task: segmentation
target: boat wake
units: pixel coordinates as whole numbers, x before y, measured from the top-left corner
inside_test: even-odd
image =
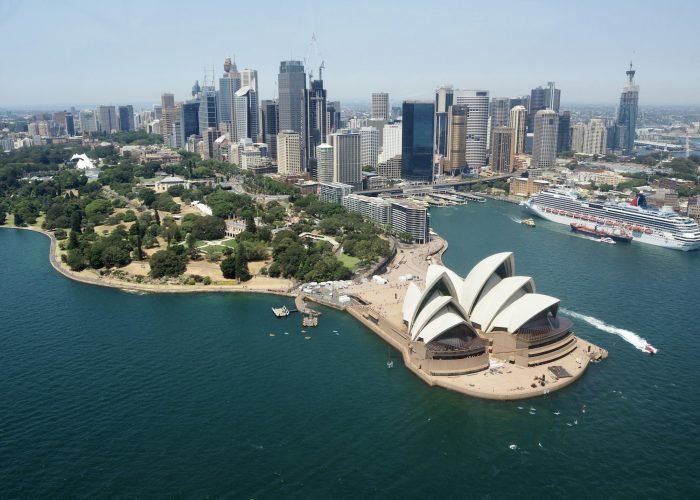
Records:
[[[581,314],[567,309],[561,308],[561,312],[574,318],[582,320],[593,326],[599,330],[619,336],[621,338],[639,350],[645,352],[649,352],[647,348],[650,344],[643,338],[634,332],[611,325],[610,325],[599,319],[594,317]]]
[[[510,220],[518,224],[521,224],[522,222],[522,220],[518,218],[513,216],[509,216]]]

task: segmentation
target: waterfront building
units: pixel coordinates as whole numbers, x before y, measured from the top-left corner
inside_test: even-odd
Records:
[[[301,175],[304,173],[301,155],[301,136],[298,132],[290,130],[282,130],[277,137],[277,154],[278,174],[285,176]]]
[[[345,208],[349,211],[359,213],[364,217],[382,226],[389,225],[391,221],[391,202],[386,199],[377,197],[373,197],[355,194],[349,194],[343,198],[342,203]]]
[[[433,102],[417,101],[404,101],[403,105],[402,122],[402,178],[407,180],[414,181],[433,182],[433,134],[434,106]]]
[[[460,173],[462,169],[466,167],[466,149],[467,131],[468,107],[464,105],[451,105],[448,111],[448,126],[447,149],[446,162],[444,170],[452,174]]]
[[[435,103],[434,148],[435,152],[438,156],[447,157],[449,154],[448,148],[449,118],[449,108],[453,105],[454,95],[454,89],[450,86],[439,86],[435,92]]]
[[[317,178],[318,182],[327,183],[333,182],[333,147],[325,143],[317,146],[315,155],[317,163]]]
[[[301,149],[306,141],[304,124],[305,120],[305,114],[306,76],[303,64],[299,61],[281,61],[279,71],[278,82],[279,130],[290,130],[300,134],[302,140],[300,144]]]
[[[429,213],[427,207],[406,199],[391,199],[390,225],[393,231],[397,233],[406,233],[411,235],[414,242],[422,244],[430,242],[429,229],[430,231]]]
[[[385,162],[402,154],[402,125],[401,121],[396,123],[388,124],[384,125],[382,134],[383,140],[381,147],[380,162]],[[400,174],[399,176],[394,178],[400,178]]]
[[[261,105],[262,142],[268,145],[271,158],[276,160],[277,148],[277,135],[279,131],[279,109],[277,100],[262,100]]]
[[[528,132],[534,132],[535,125],[534,122],[537,111],[547,109],[552,109],[558,113],[560,106],[560,97],[561,91],[555,87],[555,82],[549,82],[545,88],[539,86],[531,91],[529,103],[528,118]]]
[[[356,189],[361,189],[362,185],[361,142],[361,136],[359,132],[351,129],[342,129],[332,135],[333,157],[333,182],[352,185]]]
[[[492,130],[491,159],[491,168],[494,172],[506,174],[513,171],[514,161],[513,143],[514,135],[513,129],[508,127],[497,127]]]
[[[509,124],[508,126],[513,129],[514,133],[513,146],[513,151],[515,155],[522,155],[525,151],[525,143],[527,119],[527,109],[521,105],[515,105],[510,111]]]
[[[127,105],[125,106],[119,106],[118,110],[119,124],[119,131],[135,131],[134,116],[134,111],[132,105]]]
[[[363,127],[359,129],[361,140],[361,168],[363,169],[368,166],[375,170],[376,170],[378,164],[379,148],[379,131],[374,127],[368,126],[370,127]]]
[[[98,125],[100,131],[109,134],[118,130],[118,121],[116,107],[114,106],[98,106]],[[47,133],[42,135],[48,135]]]
[[[458,90],[454,90],[454,104],[466,105],[468,108],[466,150],[465,158],[466,160],[466,166],[473,172],[479,172],[481,168],[486,165],[487,159],[488,125],[489,101],[489,92],[485,90]]]
[[[319,200],[326,203],[342,204],[345,197],[351,194],[353,186],[347,184],[332,182],[328,183],[324,182],[319,182]]]
[[[532,168],[552,168],[556,166],[556,154],[558,123],[558,113],[551,109],[537,111],[535,118],[535,129],[533,141],[533,149]]]
[[[389,121],[390,117],[389,112],[389,93],[372,93],[371,100],[371,118],[376,120],[380,120]]]
[[[618,110],[617,122],[619,131],[618,136],[618,147],[626,155],[631,155],[634,151],[634,143],[636,136],[636,127],[638,112],[639,86],[634,83],[634,77],[636,72],[633,67],[631,62],[630,67],[626,73],[628,78],[628,82],[624,87],[620,97],[620,102]]]
[[[509,190],[510,194],[517,196],[527,197],[550,188],[550,182],[540,179],[536,179],[531,176],[527,177],[518,177],[520,178],[512,177],[509,181],[510,185]]]
[[[569,111],[566,111],[559,113],[558,133],[557,142],[557,153],[559,154],[564,152],[571,151],[571,115]]]

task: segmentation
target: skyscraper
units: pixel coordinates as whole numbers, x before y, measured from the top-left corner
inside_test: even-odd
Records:
[[[219,80],[219,89],[217,102],[218,108],[217,113],[219,122],[225,125],[225,126],[231,133],[231,138],[236,137],[235,124],[236,115],[235,110],[235,94],[241,87],[241,75],[238,71],[235,61],[230,58],[225,58],[224,65],[224,73]],[[219,123],[215,126],[220,127]]]
[[[343,129],[332,135],[333,149],[333,182],[352,185],[354,189],[360,189],[362,185],[361,164],[361,138],[360,133],[350,129]]]
[[[491,128],[492,130],[498,127],[507,127],[509,123],[510,102],[511,98],[499,97],[495,97],[491,99],[490,113],[491,121]]]
[[[278,173],[281,175],[301,175],[303,172],[301,158],[301,136],[298,132],[290,130],[282,130],[277,137],[277,153]]]
[[[584,145],[585,141],[586,129],[587,127],[585,123],[581,122],[576,122],[572,128],[571,152],[583,152]]]
[[[535,129],[533,143],[532,168],[553,168],[556,164],[556,155],[558,124],[558,113],[551,109],[537,111],[534,122]]]
[[[467,127],[468,107],[464,105],[453,105],[449,107],[448,116],[447,160],[445,169],[454,174],[463,169],[466,165],[466,149]]]
[[[489,106],[489,95],[488,91],[482,90],[454,90],[454,103],[468,106],[467,127],[466,152],[466,166],[471,170],[477,172],[486,165],[487,155],[488,120]]]
[[[373,119],[389,121],[390,118],[389,113],[389,93],[372,93],[371,110],[371,118]]]
[[[302,133],[304,120],[304,92],[306,88],[306,78],[303,64],[299,61],[282,61],[280,64],[280,72],[278,76],[279,112],[279,125],[281,130],[292,130],[300,134]]]
[[[619,147],[625,155],[631,155],[634,151],[634,143],[636,136],[636,127],[638,112],[639,86],[634,83],[635,72],[631,62],[630,67],[626,73],[628,78],[628,82],[624,87],[620,97],[620,101],[617,120],[618,128],[618,141]]]
[[[98,128],[97,121],[97,117],[94,111],[89,109],[80,111],[79,115],[79,119],[81,131],[82,134],[89,134],[97,132]]]
[[[113,132],[118,130],[118,122],[116,108],[113,106],[98,106],[98,122],[100,131],[109,134]]]
[[[607,139],[607,129],[603,120],[599,118],[591,118],[588,123],[585,130],[582,152],[585,154],[594,155],[603,155],[606,153]]]
[[[119,131],[131,131],[135,130],[134,119],[134,113],[132,105],[127,105],[125,106],[119,106],[118,110],[119,120]]]
[[[380,162],[385,162],[393,158],[402,156],[402,125],[401,121],[396,123],[384,125],[383,132],[383,142]]]
[[[334,133],[342,127],[341,110],[341,105],[340,101],[331,101],[327,103],[327,133],[329,134]]]
[[[262,136],[262,142],[268,145],[268,150],[271,158],[276,159],[277,157],[277,135],[279,131],[279,123],[278,104],[276,100],[261,100]]]
[[[452,86],[439,86],[435,92],[435,116],[434,133],[435,137],[434,142],[435,153],[444,157],[448,157],[448,110],[453,103],[454,93]]]
[[[554,82],[548,82],[547,87],[544,88],[540,86],[531,90],[528,114],[528,131],[531,132],[534,130],[534,117],[539,110],[548,109],[552,109],[557,112],[559,111],[560,103],[560,89],[556,89]]]
[[[564,111],[559,114],[558,136],[557,143],[557,154],[571,150],[571,115],[569,111]]]
[[[305,119],[307,144],[306,149],[309,159],[314,158],[317,146],[327,141],[327,129],[328,125],[327,114],[327,92],[323,85],[322,73],[319,69],[319,79],[310,81],[310,87],[306,95],[306,112]]]
[[[327,183],[333,182],[333,147],[328,144],[324,143],[316,146],[317,174],[317,181]]]
[[[503,173],[510,173],[513,169],[514,161],[513,146],[514,132],[512,128],[508,127],[497,127],[492,130],[491,155],[491,168],[494,172]]]
[[[417,101],[404,101],[402,112],[402,162],[401,175],[403,179],[417,181],[433,182],[433,147],[434,111],[435,107],[433,102]]]
[[[211,128],[218,131],[219,122],[217,104],[217,93],[214,86],[202,86],[199,95],[199,104],[200,102],[198,113],[200,134],[204,137],[205,131]]]
[[[184,145],[187,144],[187,140],[190,136],[199,135],[199,111],[200,103],[196,100],[191,100],[183,103],[180,108],[180,124],[181,138],[180,142]]]
[[[361,147],[361,168],[368,166],[376,170],[378,162],[379,150],[379,131],[374,127],[360,127]]]
[[[248,138],[255,142],[258,136],[258,110],[257,105],[258,101],[257,96],[252,87],[246,86],[239,89],[235,94],[234,98],[235,120],[235,127],[234,142],[238,142],[241,139]]]
[[[161,97],[161,116],[160,120],[161,134],[163,138],[163,142],[166,146],[170,144],[170,137],[172,133],[172,125],[177,118],[175,110],[175,106],[174,95],[171,93],[163,93]]]
[[[525,153],[525,142],[527,118],[527,111],[525,107],[521,105],[517,105],[512,108],[510,112],[509,127],[513,129],[514,133],[512,150],[514,155],[519,155]]]
[[[65,122],[65,128],[67,135],[72,136],[74,136],[76,131],[75,126],[74,118],[74,114],[72,113],[66,113]]]

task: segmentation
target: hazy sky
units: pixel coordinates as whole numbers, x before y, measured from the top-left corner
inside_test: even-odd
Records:
[[[0,106],[35,105],[126,104],[158,101],[162,91],[174,92],[178,101],[189,98],[192,83],[215,70],[218,79],[225,56],[235,56],[239,69],[246,67],[258,69],[261,98],[273,98],[280,59],[309,59],[315,67],[318,63],[309,43],[314,32],[325,64],[324,79],[330,100],[365,101],[373,91],[389,91],[392,100],[431,98],[435,86],[444,82],[459,88],[484,88],[494,96],[513,96],[528,93],[530,88],[554,80],[562,91],[562,104],[577,102],[613,103],[618,99],[630,59],[634,59],[641,104],[700,104],[700,58],[697,48],[697,24],[700,17],[700,0],[575,0],[469,0],[391,1],[372,0],[206,1],[156,1],[0,0],[0,31],[4,48],[0,62]]]

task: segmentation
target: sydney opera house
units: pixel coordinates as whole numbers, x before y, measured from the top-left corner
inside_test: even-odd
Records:
[[[410,337],[410,360],[423,371],[433,376],[469,374],[487,369],[492,358],[503,363],[524,367],[532,367],[557,361],[576,350],[578,340],[571,330],[571,321],[558,316],[559,299],[536,292],[534,280],[529,277],[515,275],[514,254],[506,252],[489,256],[477,264],[464,279],[442,265],[432,265],[428,268],[423,290],[413,282],[407,291],[402,309],[403,319]]]

